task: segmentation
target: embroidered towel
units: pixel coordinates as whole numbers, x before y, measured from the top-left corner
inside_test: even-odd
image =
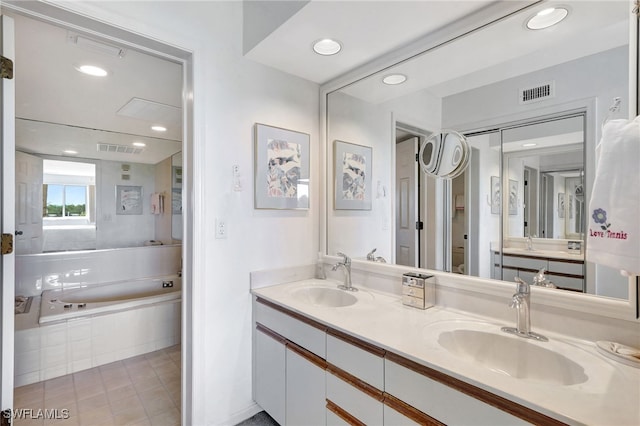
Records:
[[[161,194],[157,193],[152,193],[151,196],[151,213],[157,215],[163,213],[163,197]]]
[[[601,141],[596,149],[597,159],[595,178],[588,213],[589,222],[586,249],[586,256],[588,261],[612,267],[636,275],[640,275],[640,116],[632,120],[611,120],[604,125]]]

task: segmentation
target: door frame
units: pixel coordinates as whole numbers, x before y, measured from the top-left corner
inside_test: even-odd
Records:
[[[195,190],[194,168],[200,169],[200,162],[195,162],[194,147],[194,78],[193,51],[167,44],[151,36],[135,32],[127,28],[118,27],[49,3],[12,1],[2,2],[2,9],[31,18],[103,39],[114,41],[133,49],[182,64],[182,80],[183,91],[182,104],[182,116],[183,130],[182,137],[183,167],[182,281],[181,356],[182,361],[181,370],[182,383],[181,410],[182,424],[192,424],[194,415],[193,390],[194,386],[193,367],[195,352],[192,348],[194,340],[194,301],[198,299],[193,296],[194,246],[203,242],[194,237],[194,209],[192,208]],[[2,324],[10,323],[13,329],[13,308],[9,316],[3,309],[2,314]],[[3,344],[2,351],[2,358],[13,357],[13,335],[10,354]],[[2,193],[3,203],[7,200],[7,194]],[[10,377],[13,377],[13,363],[11,363]],[[4,169],[5,178],[8,171]]]

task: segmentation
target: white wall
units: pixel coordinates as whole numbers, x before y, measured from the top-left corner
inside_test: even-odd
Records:
[[[193,359],[182,359],[192,365],[194,378],[192,424],[233,424],[254,408],[251,393],[251,300],[249,290],[249,271],[314,263],[319,245],[318,195],[319,191],[319,152],[318,148],[319,86],[242,58],[242,2],[163,2],[98,2],[64,3],[64,5],[117,25],[193,52],[194,74],[194,191],[192,195],[194,263],[191,273],[193,305],[192,309],[194,337],[192,347]],[[309,211],[279,211],[257,210],[253,209],[253,125],[258,122],[311,134],[311,198]],[[227,219],[228,239],[214,239],[215,217]],[[244,191],[233,192],[231,167],[239,164]]]
[[[353,257],[364,258],[371,249],[377,248],[376,254],[389,260],[394,259],[395,247],[394,231],[395,179],[391,172],[395,170],[394,120],[428,131],[434,131],[440,128],[440,99],[424,91],[380,104],[372,104],[339,92],[333,93],[329,96],[328,107],[328,124],[329,157],[327,163],[330,175],[334,179],[334,162],[333,155],[334,141],[338,140],[372,147],[373,166],[372,177],[373,195],[372,210],[335,210],[333,185],[328,192],[329,203],[328,210],[328,253],[333,254],[339,251],[346,253]],[[386,188],[387,197],[377,196],[378,181]]]

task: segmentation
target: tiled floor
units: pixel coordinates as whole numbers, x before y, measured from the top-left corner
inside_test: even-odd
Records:
[[[33,414],[29,414],[26,419],[17,419],[14,424],[18,426],[44,425],[70,426],[131,425],[162,425],[171,426],[180,424],[180,398],[181,393],[180,362],[180,346],[174,346],[162,350],[42,382],[25,386],[15,389],[14,410],[31,409]],[[58,410],[58,419],[36,418],[38,409]],[[64,416],[65,408],[69,414],[67,419],[59,418]]]

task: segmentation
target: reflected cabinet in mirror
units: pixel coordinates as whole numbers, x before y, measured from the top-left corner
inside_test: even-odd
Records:
[[[585,262],[585,226],[595,170],[595,148],[613,99],[619,96],[623,107],[616,118],[626,118],[637,102],[629,80],[637,76],[629,70],[636,60],[632,35],[630,3],[625,1],[570,2],[569,18],[546,30],[527,30],[525,20],[554,2],[538,3],[407,59],[327,94],[327,158],[333,158],[333,140],[345,141],[372,148],[371,182],[372,208],[369,212],[338,210],[333,207],[331,189],[327,195],[327,254],[346,253],[365,261],[371,250],[391,263],[509,281],[518,276],[530,282],[541,269],[557,289],[624,299],[628,298],[628,279],[610,268]],[[466,170],[457,176],[436,177],[420,168],[420,155],[427,156],[422,161],[438,167],[435,141],[444,128],[464,135],[470,151]],[[381,80],[390,74],[404,74],[407,78],[403,84],[387,85]],[[328,185],[336,177],[329,166]]]

